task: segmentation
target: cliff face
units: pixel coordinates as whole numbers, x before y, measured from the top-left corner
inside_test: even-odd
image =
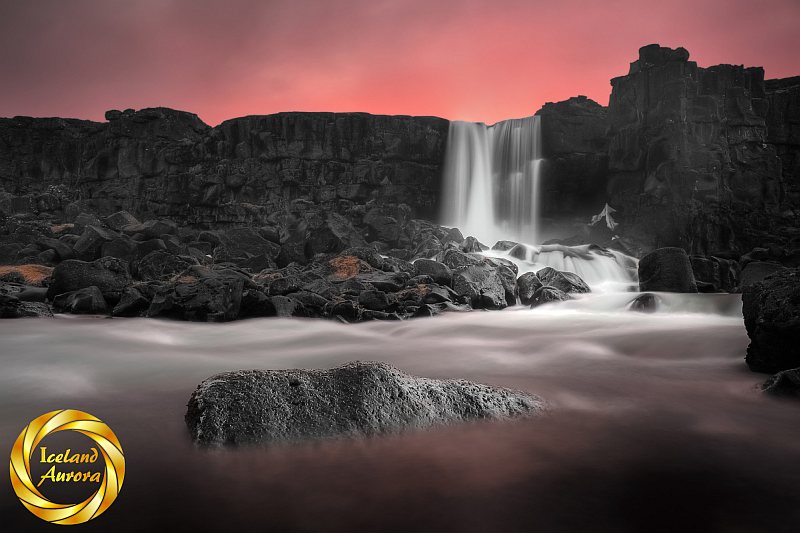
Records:
[[[557,103],[547,103],[536,113],[542,117],[542,147],[545,159],[542,171],[542,215],[549,219],[576,217],[584,219],[602,208],[605,200],[605,182],[608,169],[607,108],[582,95]]]
[[[124,209],[146,218],[165,216],[190,224],[215,225],[258,222],[297,199],[308,200],[334,209],[371,200],[410,204],[418,216],[435,218],[448,121],[431,117],[377,116],[359,113],[283,113],[267,116],[250,116],[227,121],[215,128],[208,127],[193,114],[161,108],[107,113],[107,124],[76,120],[18,118],[0,120],[0,186],[6,192],[0,199],[1,211],[43,211],[70,216],[84,210],[104,214]]]
[[[785,193],[790,187],[775,145],[769,142],[767,123],[771,96],[767,95],[763,69],[729,65],[699,68],[684,48],[672,49],[651,45],[641,49],[639,59],[632,64],[628,75],[613,79],[608,115],[609,153],[608,197],[630,235],[650,246],[679,246],[695,253],[745,252],[754,246],[776,241],[784,242],[792,237],[792,214],[783,211],[796,206]]]

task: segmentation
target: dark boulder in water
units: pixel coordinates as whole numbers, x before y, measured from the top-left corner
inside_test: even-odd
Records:
[[[800,367],[794,369],[786,370],[779,372],[768,379],[761,387],[761,391],[777,396],[791,396],[795,397],[800,396]]]
[[[772,373],[800,367],[800,269],[787,269],[767,277],[764,281],[755,283],[745,288],[742,296],[743,304],[742,310],[746,329],[751,341],[747,349],[746,362],[752,371]]]
[[[645,293],[636,297],[628,306],[628,310],[633,311],[647,313],[651,313],[656,311],[658,306],[658,302],[655,295],[649,293]]]
[[[569,272],[559,271],[550,267],[545,267],[537,272],[537,276],[543,285],[556,288],[566,293],[588,293],[592,291],[587,284],[576,274]]]
[[[500,309],[507,307],[506,292],[501,276],[496,268],[483,264],[458,268],[454,270],[452,288],[457,294],[468,298],[473,308]]]
[[[193,440],[198,445],[216,447],[228,445],[272,444],[339,437],[367,437],[478,419],[502,419],[536,414],[545,408],[541,399],[527,393],[484,385],[462,380],[437,380],[410,376],[385,363],[373,362],[355,362],[328,370],[244,370],[220,374],[203,381],[190,397],[185,418]]]
[[[638,268],[640,291],[654,291],[688,293],[698,293],[691,262],[688,255],[682,248],[672,247],[665,247],[656,250],[646,255],[640,260]]]
[[[520,303],[524,305],[530,305],[536,292],[543,284],[536,274],[532,272],[528,272],[519,277],[517,281]]]
[[[234,320],[239,316],[242,296],[243,284],[242,280],[230,279],[205,278],[187,282],[177,281],[161,288],[154,296],[147,311],[147,316],[153,317],[160,316],[195,321],[220,322]]]
[[[530,307],[534,308],[547,303],[555,302],[566,301],[571,299],[570,295],[555,287],[546,285],[539,288],[535,293],[531,301]]]

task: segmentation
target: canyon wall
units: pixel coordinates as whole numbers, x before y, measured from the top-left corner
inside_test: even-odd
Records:
[[[306,201],[343,214],[359,211],[353,206],[408,205],[412,216],[437,220],[449,121],[432,117],[377,116],[360,113],[285,113],[237,118],[211,128],[190,113],[158,108],[109,112],[104,123],[65,119],[0,118],[0,214],[29,213],[68,219],[83,211],[106,214],[125,209],[142,218],[168,217],[200,228],[263,223],[275,213],[286,213]],[[763,69],[729,65],[699,68],[685,49],[644,46],[627,74],[613,79],[609,107],[604,107],[583,96],[544,105],[540,111],[544,158],[540,202],[543,220],[565,237],[582,226],[608,202],[619,225],[615,230],[629,251],[639,254],[660,246],[679,246],[697,255],[740,256],[758,245],[800,249],[800,77],[765,81]],[[590,231],[577,238],[598,239]]]
[[[7,214],[17,212],[43,212],[68,218],[84,211],[107,214],[123,209],[145,219],[162,216],[198,226],[258,223],[297,200],[306,200],[334,210],[372,201],[409,204],[418,216],[436,218],[441,164],[446,144],[448,121],[431,117],[377,116],[360,113],[285,113],[237,118],[211,128],[193,114],[162,108],[109,112],[106,123],[64,119],[38,119],[22,117],[0,120],[0,211]]]

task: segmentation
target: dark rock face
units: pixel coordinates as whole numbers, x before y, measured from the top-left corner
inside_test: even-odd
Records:
[[[759,282],[745,288],[742,295],[745,326],[751,341],[747,349],[746,362],[752,371],[772,373],[800,367],[800,269],[793,269],[776,273]]]
[[[748,287],[763,280],[767,277],[775,273],[785,270],[785,267],[778,263],[762,261],[751,261],[745,265],[741,272],[740,283],[740,289],[743,290]]]
[[[589,287],[580,277],[573,273],[559,271],[550,267],[545,267],[537,272],[536,275],[544,286],[549,286],[560,290],[565,293],[587,293],[592,291]]]
[[[640,291],[656,291],[690,293],[698,292],[691,263],[687,254],[682,248],[668,247],[655,250],[641,259],[638,267]]]
[[[528,272],[519,277],[517,281],[520,303],[524,305],[530,305],[537,290],[542,287],[542,283],[535,273],[531,272]]]
[[[576,216],[580,218],[586,218],[601,208],[605,200],[605,187],[608,165],[607,108],[584,96],[577,96],[561,102],[545,104],[536,114],[541,116],[542,151],[545,158],[542,170],[542,195],[545,200],[541,202],[542,217],[559,219]]]
[[[783,218],[781,208],[798,206],[782,193],[788,188],[775,145],[769,143],[767,116],[770,98],[765,86],[763,69],[729,65],[699,68],[685,49],[670,50],[653,44],[640,49],[639,59],[632,63],[629,74],[613,79],[608,115],[610,139],[609,150],[608,203],[616,208],[621,230],[653,247],[678,246],[701,256],[724,250],[743,252],[768,239],[788,240],[792,236],[784,230],[793,225]],[[792,115],[787,102],[785,114]]]
[[[477,419],[501,419],[535,414],[544,408],[540,399],[528,394],[464,381],[444,381],[412,377],[384,363],[356,362],[329,370],[236,371],[213,376],[200,384],[189,400],[186,421],[195,443],[202,446],[269,444],[339,437],[366,437]]]
[[[164,216],[182,223],[218,226],[266,221],[268,215],[301,198],[334,208],[341,202],[365,203],[370,200],[409,204],[419,216],[435,217],[441,168],[449,122],[434,117],[375,116],[362,113],[288,113],[232,119],[212,129],[192,114],[164,108],[134,110],[108,112],[106,123],[61,119],[37,119],[22,117],[0,120],[0,188],[10,195],[0,199],[0,211],[66,213],[75,209],[108,215],[123,210],[142,219]],[[115,217],[112,224],[121,228],[123,217]]]
[[[733,260],[714,257],[692,256],[690,260],[697,287],[699,292],[734,292],[739,285],[739,281],[741,270],[739,263]]]
[[[647,313],[651,313],[656,311],[658,307],[658,301],[655,295],[649,293],[645,293],[636,297],[628,306],[628,310],[638,312]]]
[[[796,397],[800,396],[800,367],[794,369],[786,370],[779,372],[772,376],[762,384],[761,391],[777,396],[787,396]]]
[[[471,265],[455,269],[453,273],[453,289],[458,295],[468,298],[474,308],[501,309],[507,306],[506,294],[502,279],[495,268],[487,265]]]
[[[53,271],[52,278],[48,291],[48,298],[51,299],[60,294],[78,290],[93,286],[97,288],[107,300],[114,302],[118,301],[124,289],[133,282],[125,263],[118,259],[110,257],[106,257],[90,262],[86,262],[78,260],[69,260],[59,263]]]
[[[162,316],[194,321],[220,322],[234,320],[239,317],[242,296],[243,284],[242,280],[229,280],[211,278],[207,278],[187,283],[179,282],[162,287],[152,300],[146,315],[151,317]]]

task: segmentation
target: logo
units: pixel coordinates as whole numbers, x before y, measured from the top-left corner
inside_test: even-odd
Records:
[[[23,429],[12,448],[10,463],[10,475],[14,490],[23,505],[36,516],[53,524],[70,525],[83,523],[95,518],[107,510],[117,497],[122,486],[125,473],[125,464],[122,447],[114,432],[98,418],[78,410],[68,409],[42,414]],[[81,492],[92,492],[89,496],[78,503],[59,503],[51,500],[43,494],[48,489],[53,492],[65,489]],[[79,439],[78,445],[85,449],[48,447],[43,440],[50,435],[53,441],[59,432],[71,433]],[[82,439],[81,435],[91,440]]]

